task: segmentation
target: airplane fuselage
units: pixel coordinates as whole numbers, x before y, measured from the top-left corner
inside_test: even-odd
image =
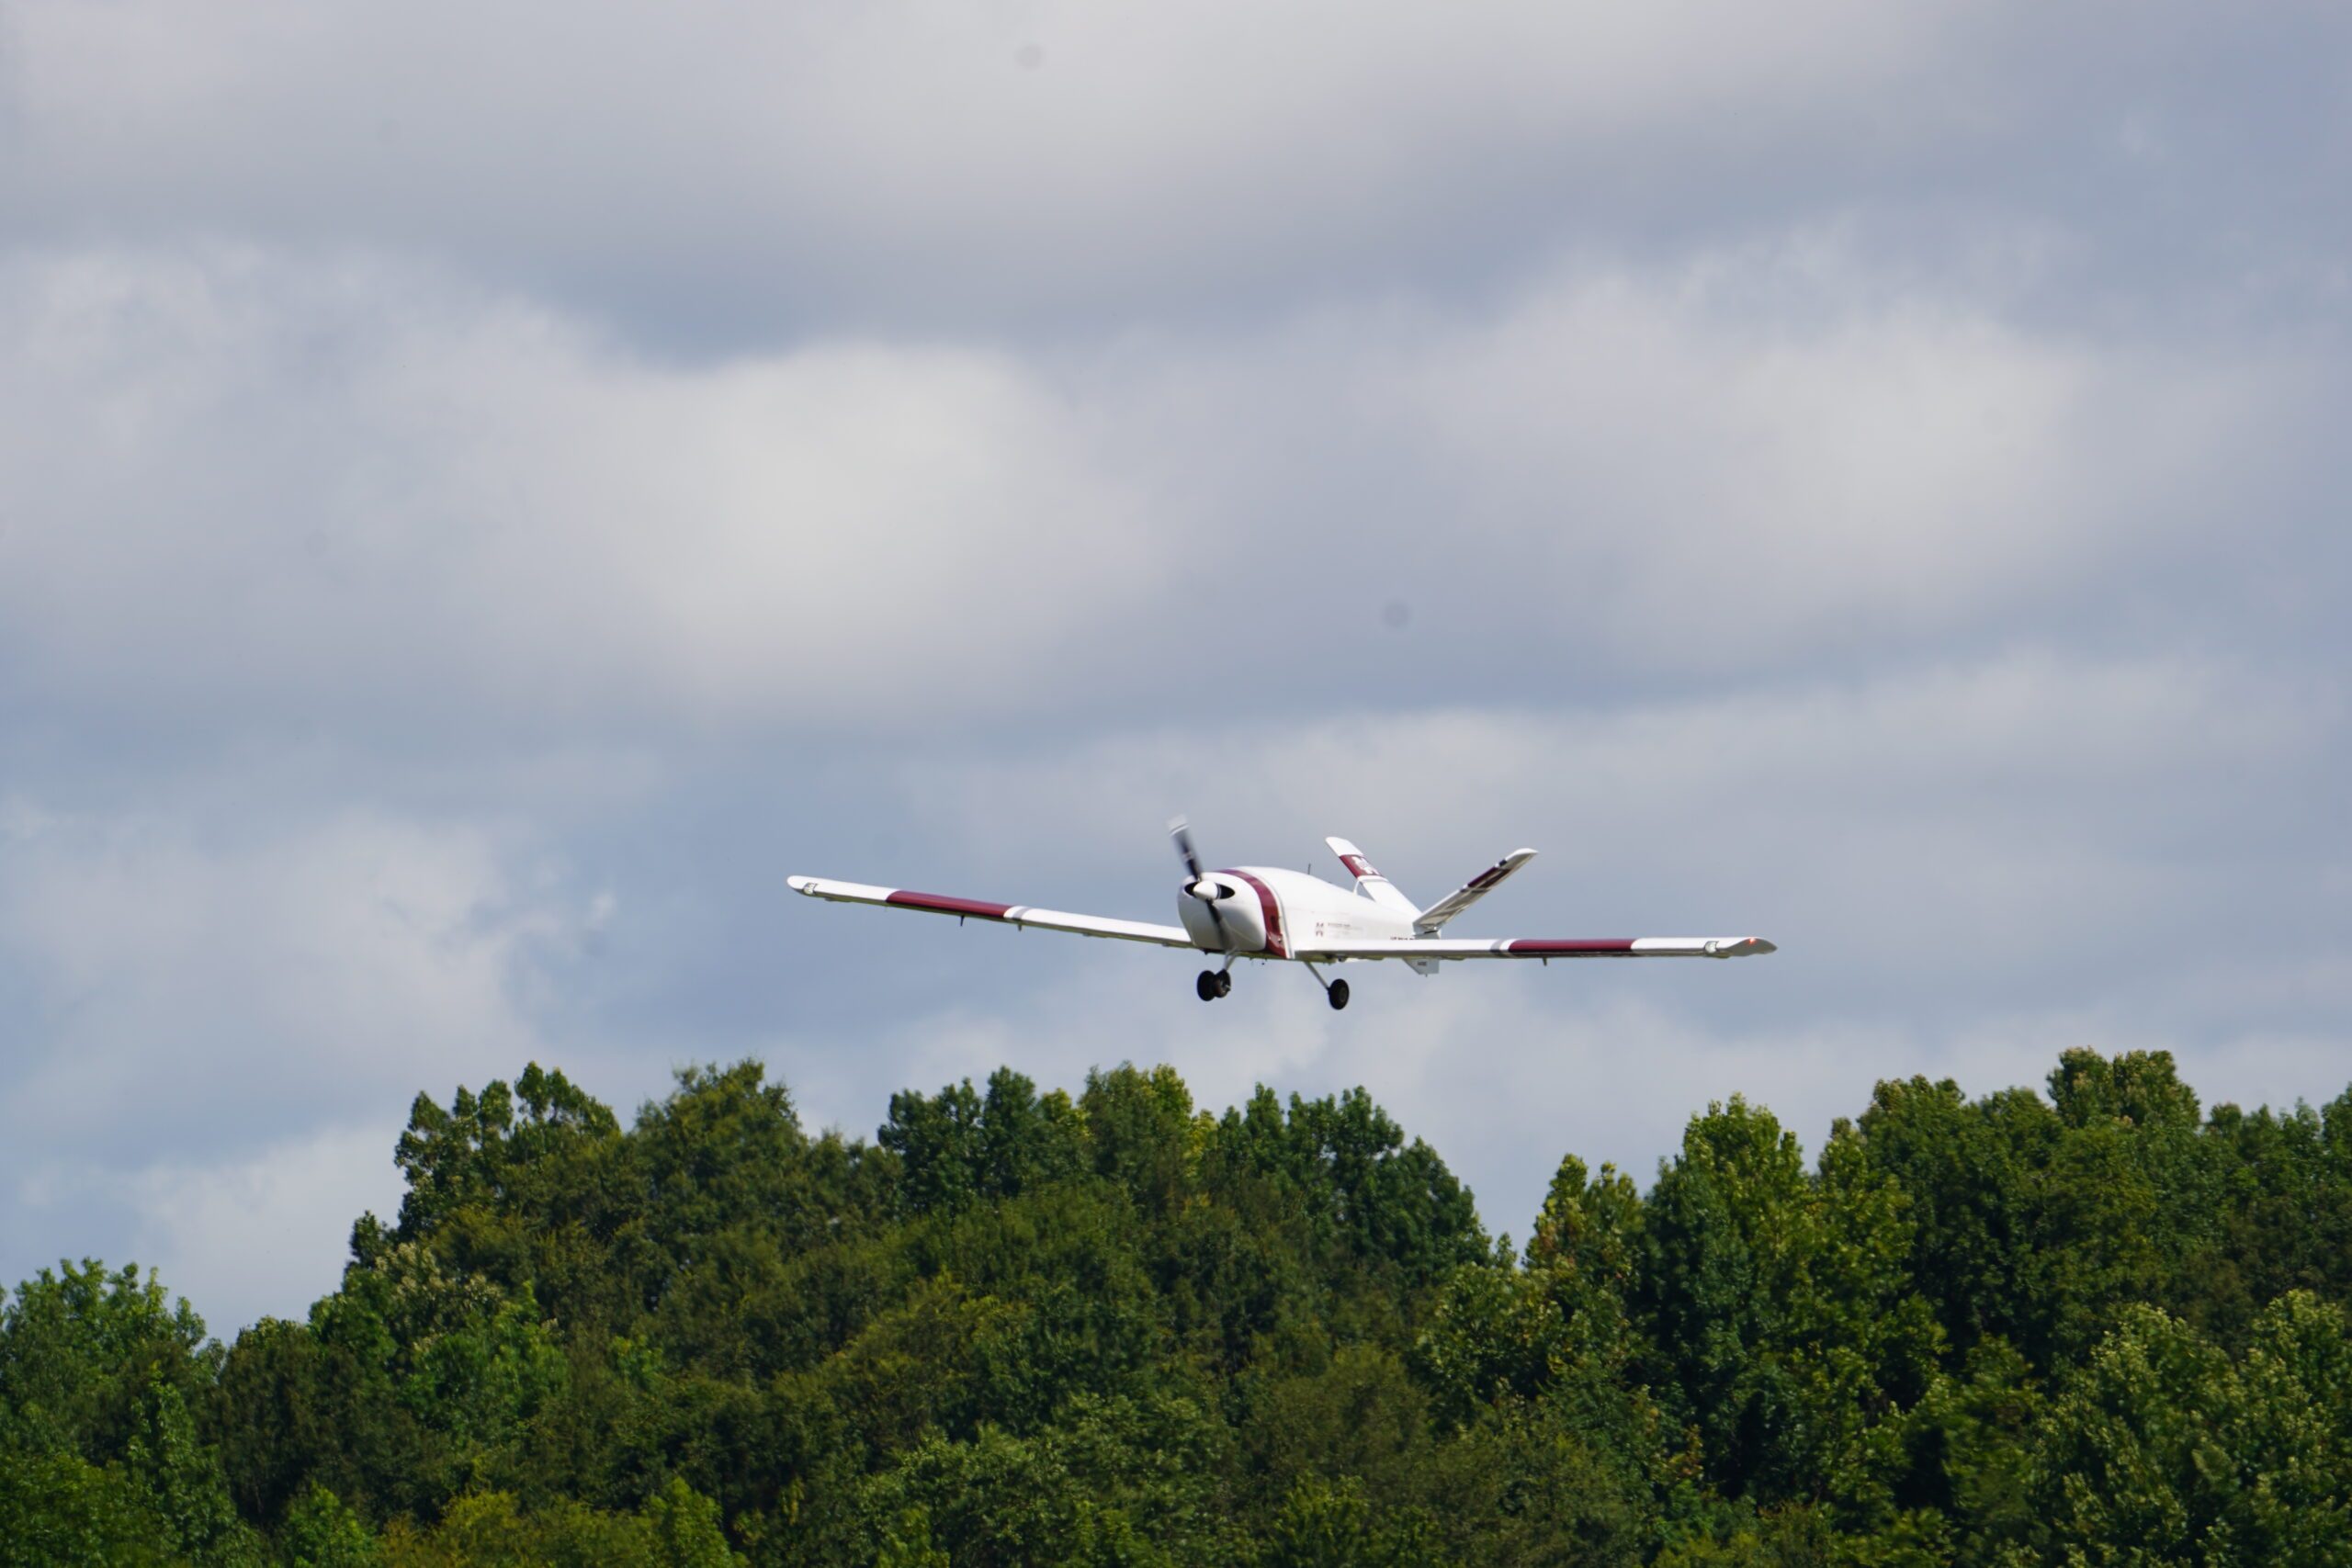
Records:
[[[1247,866],[1211,871],[1205,877],[1220,889],[1214,918],[1206,901],[1186,891],[1177,894],[1177,910],[1186,931],[1205,950],[1273,958],[1308,958],[1332,945],[1408,938],[1414,934],[1410,915],[1385,908],[1353,890],[1299,871],[1278,867]],[[1223,919],[1225,932],[1217,931],[1216,918]]]

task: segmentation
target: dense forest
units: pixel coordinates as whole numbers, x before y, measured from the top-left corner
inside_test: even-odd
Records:
[[[1522,1248],[1484,1234],[1466,1190],[1363,1093],[1204,1111],[1170,1069],[1098,1071],[1075,1100],[1012,1074],[895,1097],[873,1142],[810,1134],[757,1064],[690,1071],[628,1126],[553,1071],[418,1101],[395,1153],[408,1189],[396,1219],[360,1218],[341,1286],[299,1323],[265,1320],[223,1346],[152,1277],[85,1262],[22,1283],[0,1308],[0,1564],[1208,1564],[2352,1563],[2352,1092],[2319,1111],[2203,1111],[2166,1055],[2071,1052],[2046,1085],[1970,1099],[1951,1081],[1884,1081],[1813,1163],[1768,1111],[1736,1099],[1697,1115],[1649,1185],[1566,1157]]]

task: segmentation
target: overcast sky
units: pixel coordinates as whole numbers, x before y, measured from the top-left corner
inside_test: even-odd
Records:
[[[398,1205],[391,1146],[413,1096],[557,1065],[627,1114],[685,1062],[762,1057],[817,1125],[871,1134],[890,1093],[1012,1066],[1051,1086],[1122,1059],[1175,1064],[1204,1103],[1363,1085],[1473,1185],[1488,1225],[1522,1235],[1563,1152],[1649,1175],[1705,1101],[1744,1091],[1817,1144],[1886,1075],[2038,1085],[2061,1048],[2169,1047],[2208,1101],[2325,1102],[2352,1081],[2346,410],[2352,405],[2352,14],[2336,5],[1683,3],[1634,6],[1068,3],[323,6],[300,0],[0,0],[0,1284],[69,1255],[151,1263],[222,1333],[333,1288],[355,1215]],[[1163,824],[1184,810],[1211,862],[1333,865],[1321,836],[1345,834],[1424,901],[1521,843],[1544,852],[1458,934],[1769,934],[1762,962],[1357,972],[1342,1014],[1296,969],[1251,967],[1205,1009],[1182,955],[799,900],[793,872],[1168,921],[1178,880]]]

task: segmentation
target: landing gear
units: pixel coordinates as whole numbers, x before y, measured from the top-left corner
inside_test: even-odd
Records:
[[[1326,982],[1312,963],[1306,964],[1309,973],[1325,990],[1329,1006],[1336,1010],[1344,1009],[1348,1003],[1350,994],[1348,983],[1343,979],[1335,979]]]
[[[1196,983],[1196,993],[1203,1001],[1212,1001],[1228,994],[1233,987],[1230,971],[1204,970],[1199,974]]]

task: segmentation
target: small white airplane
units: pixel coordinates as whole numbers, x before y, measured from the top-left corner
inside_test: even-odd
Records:
[[[797,875],[786,878],[792,890],[812,897],[909,909],[1197,951],[1224,957],[1222,966],[1200,972],[1195,991],[1204,1002],[1230,993],[1233,964],[1239,959],[1299,961],[1323,987],[1332,1009],[1346,1007],[1350,989],[1341,977],[1326,981],[1317,965],[1373,959],[1402,959],[1426,977],[1445,962],[1489,958],[1735,957],[1773,953],[1776,944],[1758,937],[1590,939],[1455,939],[1438,936],[1443,926],[1536,856],[1533,849],[1516,850],[1434,904],[1418,908],[1346,839],[1325,840],[1355,880],[1352,891],[1303,872],[1257,865],[1204,872],[1182,818],[1170,829],[1187,874],[1177,899],[1181,926],[1169,926]]]

